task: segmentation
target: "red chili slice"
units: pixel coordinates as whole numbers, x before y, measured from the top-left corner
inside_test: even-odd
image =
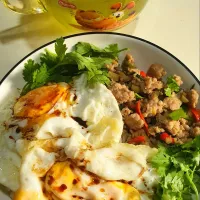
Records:
[[[168,133],[162,133],[160,134],[160,138],[163,142],[164,140],[165,142],[166,138],[170,137]]]
[[[198,122],[200,121],[200,109],[191,108],[191,111],[197,123]]]
[[[164,132],[165,133],[161,133],[160,136],[160,140],[167,142],[166,141],[168,138],[171,139],[172,143],[174,143],[174,138],[171,137],[168,133]]]
[[[146,140],[145,136],[138,136],[136,137],[135,137],[129,140],[128,143],[133,144],[131,143],[136,143],[137,144],[145,142]]]
[[[143,77],[146,77],[147,76],[145,72],[144,71],[140,71],[140,75]]]

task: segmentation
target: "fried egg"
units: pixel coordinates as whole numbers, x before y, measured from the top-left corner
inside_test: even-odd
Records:
[[[0,156],[1,160],[0,165],[0,183],[8,187],[14,191],[18,188],[19,184],[18,178],[19,174],[19,170],[21,162],[21,158],[18,153],[15,146],[16,141],[21,138],[29,141],[40,140],[62,137],[66,137],[66,129],[71,129],[75,130],[83,135],[89,143],[91,143],[95,148],[103,146],[110,143],[115,143],[119,142],[121,136],[123,125],[122,118],[116,101],[111,92],[102,84],[98,84],[92,87],[87,87],[86,77],[83,74],[81,77],[76,79],[72,85],[63,83],[55,84],[41,87],[31,91],[18,99],[14,106],[13,110],[14,116],[7,123],[8,125],[4,133],[0,134]],[[13,167],[7,167],[11,165]],[[10,181],[13,185],[9,183]]]
[[[135,186],[142,187],[138,180],[143,181],[144,177],[148,177],[144,174],[148,171],[147,161],[157,152],[157,150],[144,145],[136,146],[129,144],[113,144],[113,146],[95,149],[88,143],[85,137],[74,129],[66,129],[65,138],[58,138],[28,142],[22,139],[17,141],[17,147],[18,151],[23,158],[20,173],[20,187],[15,194],[15,200],[44,200],[45,198],[49,199],[49,195],[53,200],[57,200],[76,199],[109,199],[123,200],[140,199],[140,195]],[[146,191],[143,190],[143,196]],[[147,192],[148,196],[151,192]],[[148,176],[151,176],[150,172]]]
[[[140,200],[140,196],[138,191],[133,187],[128,184],[117,181],[106,181],[93,174],[87,172],[77,167],[74,163],[69,161],[63,162],[57,162],[48,172],[45,178],[45,185],[46,193],[54,199],[66,200],[67,199],[89,199],[93,200],[97,199],[108,200],[112,199],[119,200]]]
[[[156,178],[148,165],[148,161],[157,151],[156,149],[141,145],[137,146],[119,143],[121,137],[123,126],[122,117],[117,103],[111,92],[103,84],[97,84],[93,86],[87,86],[86,76],[82,75],[70,84],[62,83],[45,86],[36,89],[19,98],[15,104],[13,112],[14,114],[7,124],[5,132],[0,135],[0,183],[11,189],[14,193],[14,200],[66,200],[70,199],[101,200],[139,200],[142,193],[148,200],[150,194],[151,196]],[[151,177],[151,186],[147,187],[143,180],[147,180]]]
[[[53,152],[47,152],[41,148],[37,146],[30,148],[23,158],[21,167],[20,168],[20,186],[14,195],[14,200],[45,200],[47,199],[43,193],[42,186],[42,182],[39,178],[43,177],[55,162],[55,153]]]
[[[74,87],[72,90],[72,96],[76,97],[76,103],[72,105],[69,109],[72,116],[78,117],[87,122],[88,127],[87,128],[88,133],[85,136],[91,144],[97,148],[110,144],[114,143],[118,143],[120,140],[123,127],[123,123],[121,113],[120,113],[118,104],[115,98],[112,94],[110,90],[107,89],[105,85],[101,84],[97,84],[91,87],[87,86],[87,81],[84,75],[74,81]]]
[[[75,128],[84,135],[91,144],[97,148],[110,144],[119,142],[121,137],[123,126],[122,117],[117,103],[111,92],[103,84],[97,84],[94,86],[87,86],[87,80],[84,74],[75,80],[72,85],[64,84],[56,84],[42,87],[31,91],[20,98],[18,100],[14,107],[14,116],[20,119],[14,123],[18,124],[24,137],[30,140],[39,139],[46,139],[56,137],[64,137],[61,133],[67,128]]]
[[[101,177],[108,180],[117,180],[134,181],[147,170],[147,161],[158,151],[154,148],[151,148],[147,146],[143,145],[136,146],[129,144],[121,143],[117,143],[119,144],[114,144],[110,147],[106,147],[98,149],[90,150],[81,153],[80,158],[79,157],[76,159],[80,160],[79,165],[84,165],[87,170],[95,174],[97,174]]]
[[[44,86],[39,88],[31,91],[26,94],[26,95],[21,97],[14,106],[14,114],[16,117],[31,118],[37,117],[48,112],[55,104],[59,99],[60,97],[66,93],[68,88],[62,86],[58,84],[54,84],[56,85]]]

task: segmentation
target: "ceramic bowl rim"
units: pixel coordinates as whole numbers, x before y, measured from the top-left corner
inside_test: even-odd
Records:
[[[139,37],[134,36],[121,33],[107,32],[85,32],[87,33],[83,33],[75,34],[63,37],[65,39],[81,36],[86,35],[99,35],[97,34],[104,35],[106,34],[111,35],[116,35],[131,38],[140,41],[144,43],[150,44],[151,46],[155,47],[160,50],[164,52],[174,59],[175,60],[188,72],[189,72],[199,85],[200,85],[200,81],[188,67],[175,56],[163,48],[158,45],[155,44],[151,42],[146,40]],[[28,54],[15,64],[3,77],[0,81],[0,87],[2,84],[5,80],[16,67],[31,55],[35,53],[41,49],[51,44],[55,43],[55,40],[53,40],[37,48]]]

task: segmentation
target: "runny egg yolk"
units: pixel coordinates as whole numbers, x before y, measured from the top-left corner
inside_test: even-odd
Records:
[[[69,86],[64,86],[57,84],[56,85],[44,86],[33,90],[29,92],[25,95],[18,99],[17,103],[14,106],[14,115],[17,117],[25,117],[32,118],[37,117],[48,112],[55,104],[59,99],[69,88]]]
[[[125,183],[115,181],[115,182],[112,183],[112,184],[124,192],[127,196],[126,195],[126,200],[140,200],[140,196],[137,190],[133,187],[128,184],[123,184]]]
[[[46,176],[45,183],[45,189],[49,196],[54,196],[53,200],[79,199],[96,200],[122,200],[120,199],[127,200],[140,200],[140,194],[135,188],[128,184],[117,181],[106,181],[90,173],[84,171],[84,170],[77,167],[69,161],[63,162],[57,162],[48,172]]]
[[[47,200],[45,196],[44,197],[43,193],[41,193],[34,191],[19,189],[15,192],[13,199],[14,200]]]

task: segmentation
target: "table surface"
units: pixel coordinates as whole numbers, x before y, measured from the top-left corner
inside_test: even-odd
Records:
[[[162,47],[170,52],[178,58],[191,69],[191,70],[198,78],[200,77],[199,54],[199,0],[192,0],[190,4],[188,0],[149,0],[145,8],[137,19],[127,26],[117,31],[143,38],[152,42]],[[38,47],[58,37],[70,34],[67,29],[61,25],[51,16],[47,14],[35,15],[19,15],[5,8],[1,2],[0,5],[0,80],[9,69],[13,67],[16,63],[26,55]]]

